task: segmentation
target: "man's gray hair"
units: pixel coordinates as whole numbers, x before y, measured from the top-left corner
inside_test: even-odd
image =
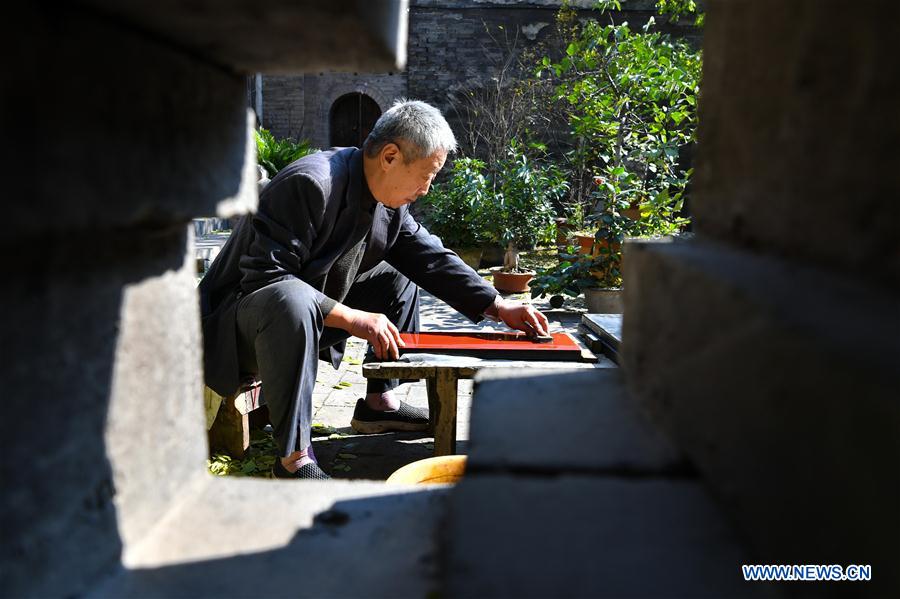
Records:
[[[449,125],[440,110],[422,101],[400,99],[378,119],[363,145],[365,156],[374,157],[389,143],[394,143],[400,147],[406,162],[411,162],[431,155],[440,150],[452,154],[457,148],[457,142]]]

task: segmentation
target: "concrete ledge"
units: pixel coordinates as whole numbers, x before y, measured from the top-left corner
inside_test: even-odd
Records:
[[[725,597],[754,596],[762,587],[743,582],[739,565],[747,561],[731,532],[701,488],[696,482],[661,480],[632,480],[586,477],[561,477],[557,479],[533,479],[504,476],[478,476],[466,479],[450,493],[447,554],[444,567],[447,597]]]
[[[580,372],[554,373],[526,376],[515,372],[516,378],[499,378],[500,373],[494,373],[488,378],[478,375],[472,404],[469,470],[499,470],[563,472],[614,472],[622,474],[640,474],[685,471],[685,464],[678,454],[629,402],[621,372],[617,369],[593,369]]]
[[[405,65],[407,4],[405,0],[386,2],[363,2],[356,0],[307,1],[285,3],[277,0],[232,0],[225,2],[214,0],[200,0],[189,3],[140,1],[120,2],[113,0],[85,0],[84,4],[121,22],[147,32],[215,63],[245,74],[257,72],[278,73],[330,69],[356,70],[374,72],[395,70]]]
[[[278,481],[259,479],[220,479],[199,473],[193,486],[186,486],[185,495],[139,546],[129,548],[123,559],[125,567],[94,590],[92,597],[166,597],[313,596],[422,597],[435,590],[437,583],[436,543],[438,523],[445,513],[446,488],[424,490],[373,483]]]

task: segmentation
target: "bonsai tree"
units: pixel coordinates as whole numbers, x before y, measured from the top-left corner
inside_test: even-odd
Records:
[[[484,222],[485,205],[488,201],[489,191],[488,183],[484,173],[485,165],[482,161],[472,158],[460,158],[455,160],[450,170],[450,174],[445,182],[433,184],[428,194],[422,198],[421,203],[425,212],[424,219],[430,232],[440,237],[445,246],[455,248],[466,248],[479,246],[487,240]]]
[[[507,272],[519,272],[519,254],[522,249],[529,249],[538,244],[552,241],[555,233],[555,219],[554,202],[560,201],[568,186],[563,174],[556,168],[539,164],[529,159],[514,141],[509,147],[506,158],[498,162],[493,179],[493,192],[485,219],[492,240],[500,243],[506,248],[502,271]]]

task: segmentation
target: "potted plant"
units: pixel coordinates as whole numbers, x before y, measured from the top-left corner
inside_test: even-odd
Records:
[[[483,173],[485,166],[482,161],[472,158],[461,158],[454,161],[448,178],[443,182],[434,184],[429,193],[421,199],[425,213],[424,220],[430,232],[441,238],[444,245],[458,254],[463,261],[474,269],[478,270],[481,260],[483,245],[487,238],[483,221],[484,207],[488,193],[488,185]]]
[[[606,194],[603,177],[594,177],[598,189],[591,193],[596,210],[587,220],[597,227],[592,235],[578,235],[580,246],[576,254],[574,246],[561,256],[563,261],[558,265],[542,272],[532,286],[532,297],[568,295],[573,296],[584,294],[589,313],[622,313],[621,293],[622,279],[622,244],[626,236],[637,232],[637,222],[621,213],[628,207],[628,201]],[[550,304],[557,308],[562,302],[553,296]],[[587,236],[587,244],[582,238]]]
[[[595,239],[593,233],[583,232],[583,231],[575,234],[575,241],[578,245],[578,253],[585,255],[592,255],[594,246]]]
[[[549,294],[551,306],[558,308],[562,306],[565,296],[576,297],[584,294],[589,313],[622,313],[621,291],[622,285],[621,265],[622,261],[621,244],[613,246],[602,246],[595,255],[577,253],[571,245],[568,252],[561,254],[561,263],[540,273],[531,284],[532,298],[543,297]]]
[[[584,225],[584,209],[581,202],[576,201],[569,203],[564,203],[563,208],[564,216],[556,219],[556,245],[560,252],[564,252],[573,237],[579,233]]]
[[[503,266],[491,269],[496,289],[511,292],[523,292],[528,290],[528,284],[536,272],[519,267],[520,250],[533,248],[540,242],[549,243],[555,239],[555,217],[553,203],[561,199],[568,185],[562,173],[554,167],[540,164],[528,158],[516,143],[511,143],[506,158],[498,163],[493,179],[493,192],[485,222],[492,239],[505,247]]]
[[[622,276],[621,271],[622,253],[619,245],[619,249],[613,249],[609,247],[602,248],[598,255],[591,257],[587,265],[592,284],[583,287],[588,313],[622,313],[623,309],[622,293]]]

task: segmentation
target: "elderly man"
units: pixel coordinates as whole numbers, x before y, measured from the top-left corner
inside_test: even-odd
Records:
[[[316,464],[311,445],[311,403],[319,357],[338,367],[349,335],[367,340],[379,359],[396,359],[403,344],[398,331],[418,331],[418,287],[426,289],[475,322],[485,317],[503,321],[512,328],[546,334],[547,319],[529,306],[501,299],[495,290],[413,219],[407,206],[426,193],[457,141],[439,110],[419,101],[400,101],[381,116],[361,148],[334,149],[306,156],[280,171],[261,193],[258,213],[241,221],[200,285],[207,385],[223,396],[233,394],[248,373],[260,376],[281,458],[272,469],[276,478],[329,478]],[[351,425],[359,433],[427,429],[428,413],[398,400],[392,392],[398,381],[369,381],[366,396],[357,402]]]

